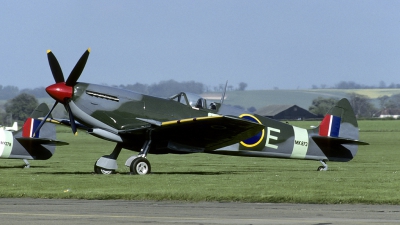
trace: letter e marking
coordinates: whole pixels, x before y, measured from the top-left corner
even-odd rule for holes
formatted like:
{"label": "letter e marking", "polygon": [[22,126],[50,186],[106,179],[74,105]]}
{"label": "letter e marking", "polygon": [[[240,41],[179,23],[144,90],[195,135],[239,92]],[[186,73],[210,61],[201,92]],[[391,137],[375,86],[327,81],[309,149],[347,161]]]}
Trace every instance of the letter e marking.
{"label": "letter e marking", "polygon": [[270,144],[270,139],[277,140],[278,140],[278,137],[276,136],[271,135],[271,131],[273,132],[280,133],[280,130],[275,128],[267,127],[266,143],[265,146],[270,148],[277,149],[278,149],[278,146],[273,144]]}

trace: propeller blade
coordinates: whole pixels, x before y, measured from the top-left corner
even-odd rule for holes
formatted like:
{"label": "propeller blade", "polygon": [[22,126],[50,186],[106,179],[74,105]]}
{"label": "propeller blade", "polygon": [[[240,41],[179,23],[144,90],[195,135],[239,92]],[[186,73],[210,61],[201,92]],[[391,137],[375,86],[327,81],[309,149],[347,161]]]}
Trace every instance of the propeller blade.
{"label": "propeller blade", "polygon": [[47,55],[49,63],[54,79],[56,83],[63,82],[64,82],[64,78],[63,73],[58,61],[55,56],[51,51],[52,50],[47,50]]}
{"label": "propeller blade", "polygon": [[51,113],[54,109],[58,103],[58,102],[57,100],[51,109],[44,118],[36,129],[33,135],[34,137],[36,134],[41,128],[44,124]]}
{"label": "propeller blade", "polygon": [[67,103],[66,102],[65,107],[67,110],[69,114],[70,123],[72,131],[74,135],[77,135],[77,130],[75,122],[74,117],[69,106],[69,103]]}
{"label": "propeller blade", "polygon": [[67,79],[66,84],[68,86],[74,86],[79,78],[84,68],[90,53],[90,49],[89,47],[81,57],[77,63]]}

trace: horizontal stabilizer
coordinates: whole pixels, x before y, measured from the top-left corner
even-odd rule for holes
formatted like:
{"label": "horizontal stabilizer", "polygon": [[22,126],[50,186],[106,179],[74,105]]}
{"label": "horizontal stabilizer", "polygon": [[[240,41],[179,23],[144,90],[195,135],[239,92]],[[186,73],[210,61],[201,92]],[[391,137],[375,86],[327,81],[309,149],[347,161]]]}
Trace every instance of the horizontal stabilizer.
{"label": "horizontal stabilizer", "polygon": [[369,143],[357,140],[345,138],[336,137],[322,136],[312,136],[313,140],[317,142],[317,141],[321,140],[323,141],[327,141],[333,144],[341,144],[358,145],[369,145]]}
{"label": "horizontal stabilizer", "polygon": [[34,138],[20,137],[15,139],[17,140],[22,144],[36,145],[41,144],[55,146],[69,145],[69,143],[61,141],[49,139],[47,138]]}
{"label": "horizontal stabilizer", "polygon": [[369,145],[368,143],[348,138],[333,137],[325,136],[313,136],[312,138],[316,144],[320,147],[326,157],[331,161],[336,161],[345,162],[349,161],[353,159],[358,149],[358,145]]}

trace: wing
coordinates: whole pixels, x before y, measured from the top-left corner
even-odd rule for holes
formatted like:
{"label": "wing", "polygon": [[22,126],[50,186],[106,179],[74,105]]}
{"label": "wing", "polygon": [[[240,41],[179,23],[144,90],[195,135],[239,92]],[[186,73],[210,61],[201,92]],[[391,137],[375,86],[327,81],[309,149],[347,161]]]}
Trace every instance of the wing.
{"label": "wing", "polygon": [[[137,135],[143,135],[148,129],[152,129],[152,140],[158,142],[167,142],[170,149],[181,151],[199,152],[204,151],[210,151],[239,142],[255,135],[265,128],[264,126],[254,122],[236,117],[230,116],[223,116],[218,115],[210,117],[201,117],[161,122],[151,119],[136,118],[139,120],[147,123],[148,125],[136,129],[122,130],[118,131],[118,135],[124,136],[124,139]],[[69,125],[69,120],[46,119],[49,122],[59,124]],[[88,129],[84,126],[76,123],[77,127],[83,129]],[[108,139],[100,135],[103,138]]]}
{"label": "wing", "polygon": [[[153,131],[153,140],[158,141],[168,141],[168,147],[177,150],[183,151],[197,149],[196,151],[210,151],[239,142],[253,136],[261,131],[265,127],[262,125],[236,117],[226,116],[215,116],[211,117],[201,117],[170,121],[163,122],[139,118],[137,119],[151,124]],[[130,130],[128,131],[121,131],[121,133],[134,133],[138,130]]]}

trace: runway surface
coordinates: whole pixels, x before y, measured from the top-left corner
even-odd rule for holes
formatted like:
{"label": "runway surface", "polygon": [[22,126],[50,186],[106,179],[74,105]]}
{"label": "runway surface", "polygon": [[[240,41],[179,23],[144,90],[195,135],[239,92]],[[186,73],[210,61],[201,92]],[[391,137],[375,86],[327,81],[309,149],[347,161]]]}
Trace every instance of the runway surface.
{"label": "runway surface", "polygon": [[1,224],[39,224],[43,225],[52,224],[66,225],[71,224],[159,224],[313,224],[317,225],[340,224],[400,224],[400,206],[382,205],[332,205],[298,204],[249,203],[228,203],[206,202],[194,203],[172,202],[107,200],[78,200],[32,199],[0,199],[0,216]]}

